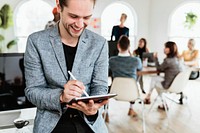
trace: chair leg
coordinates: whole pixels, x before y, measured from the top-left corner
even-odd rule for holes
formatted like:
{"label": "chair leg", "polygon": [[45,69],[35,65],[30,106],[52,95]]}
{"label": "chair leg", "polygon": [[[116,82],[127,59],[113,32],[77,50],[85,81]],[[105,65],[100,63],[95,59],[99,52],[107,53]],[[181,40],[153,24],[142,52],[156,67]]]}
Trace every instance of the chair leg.
{"label": "chair leg", "polygon": [[183,100],[184,96],[183,92],[180,92],[180,96],[179,103],[182,104],[183,104]]}
{"label": "chair leg", "polygon": [[144,110],[145,112],[144,103],[142,99],[141,98],[142,111],[142,115],[143,123],[142,121],[143,129],[143,133],[146,133],[146,129],[145,120],[145,115]]}
{"label": "chair leg", "polygon": [[161,99],[162,103],[164,106],[165,111],[166,113],[168,124],[169,126],[169,120],[168,109],[165,96],[163,95],[165,94],[161,94]]}
{"label": "chair leg", "polygon": [[153,107],[157,100],[159,96],[158,94],[151,106],[148,112],[150,113]]}
{"label": "chair leg", "polygon": [[191,110],[188,104],[188,99],[185,103],[185,105],[186,105],[190,116],[192,116]]}

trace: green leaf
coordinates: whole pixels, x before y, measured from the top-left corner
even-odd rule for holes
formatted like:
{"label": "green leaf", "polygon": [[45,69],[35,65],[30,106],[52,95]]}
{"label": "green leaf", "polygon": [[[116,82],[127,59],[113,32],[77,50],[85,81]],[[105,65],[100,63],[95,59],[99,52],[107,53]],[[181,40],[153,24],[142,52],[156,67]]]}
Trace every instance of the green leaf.
{"label": "green leaf", "polygon": [[190,29],[196,24],[198,17],[197,15],[192,12],[187,12],[189,13],[186,13],[184,25],[186,28]]}
{"label": "green leaf", "polygon": [[4,40],[5,39],[3,35],[0,35],[0,42]]}
{"label": "green leaf", "polygon": [[6,29],[13,24],[12,14],[13,14],[11,9],[9,5],[7,4],[5,4],[1,9],[0,13],[1,11],[0,16],[0,22],[1,20],[0,28]]}
{"label": "green leaf", "polygon": [[7,45],[7,47],[8,49],[17,44],[17,41],[15,40],[10,41]]}
{"label": "green leaf", "polygon": [[2,24],[2,14],[0,10],[0,28]]}

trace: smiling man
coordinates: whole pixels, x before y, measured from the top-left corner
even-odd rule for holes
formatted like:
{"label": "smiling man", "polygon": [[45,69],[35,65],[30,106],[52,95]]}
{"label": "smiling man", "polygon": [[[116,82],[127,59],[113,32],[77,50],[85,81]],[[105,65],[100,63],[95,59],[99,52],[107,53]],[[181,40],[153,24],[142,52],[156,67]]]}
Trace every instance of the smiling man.
{"label": "smiling man", "polygon": [[[25,66],[26,87],[25,92],[27,97],[37,108],[36,117],[34,123],[34,133],[108,133],[107,129],[102,117],[100,108],[109,101],[105,100],[100,103],[96,103],[92,100],[87,103],[79,102],[76,104],[68,105],[66,104],[74,98],[85,96],[83,92],[85,90],[90,95],[94,95],[107,94],[108,57],[107,42],[104,38],[86,29],[93,12],[93,10],[96,0],[56,0],[58,11],[60,14],[60,21],[56,26],[49,29],[31,34],[28,39],[24,62]],[[72,80],[67,71],[71,71],[78,80]]]}

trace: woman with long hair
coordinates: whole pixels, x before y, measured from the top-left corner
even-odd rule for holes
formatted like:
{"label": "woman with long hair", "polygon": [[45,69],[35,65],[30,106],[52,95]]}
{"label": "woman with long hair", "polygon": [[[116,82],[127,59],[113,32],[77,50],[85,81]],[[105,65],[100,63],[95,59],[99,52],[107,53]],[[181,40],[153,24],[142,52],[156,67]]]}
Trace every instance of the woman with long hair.
{"label": "woman with long hair", "polygon": [[142,54],[145,53],[149,53],[149,49],[147,47],[147,42],[145,38],[141,38],[139,41],[138,48],[133,51],[133,55],[134,55],[138,56],[141,60],[142,62],[143,60],[143,58]]}
{"label": "woman with long hair", "polygon": [[[138,46],[138,48],[133,51],[133,55],[139,57],[141,60],[142,63],[144,60],[148,60],[143,58],[143,53],[149,53],[149,51],[147,47],[147,42],[145,38],[141,38],[139,41]],[[145,94],[146,93],[144,89],[143,82],[143,78],[141,75],[141,78],[139,80],[140,87],[143,93]]]}
{"label": "woman with long hair", "polygon": [[[150,90],[146,97],[144,102],[147,104],[150,104],[150,99],[152,92],[155,87],[161,89],[168,89],[173,81],[177,74],[182,70],[181,67],[180,63],[178,59],[178,51],[176,43],[171,41],[169,41],[165,43],[164,53],[166,56],[162,64],[159,64],[158,59],[156,54],[153,56],[155,56],[155,60],[157,71],[162,72],[164,72],[164,77],[160,76],[158,76],[152,77],[152,78],[150,86]],[[159,105],[159,109],[164,109],[163,105]],[[160,91],[161,90],[157,90],[158,94]]]}

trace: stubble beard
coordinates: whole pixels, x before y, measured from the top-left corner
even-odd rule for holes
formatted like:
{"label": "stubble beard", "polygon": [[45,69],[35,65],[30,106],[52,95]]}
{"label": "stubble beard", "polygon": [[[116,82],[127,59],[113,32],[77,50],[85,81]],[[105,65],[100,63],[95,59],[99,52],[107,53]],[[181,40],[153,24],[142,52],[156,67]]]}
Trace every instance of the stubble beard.
{"label": "stubble beard", "polygon": [[64,25],[64,27],[67,32],[71,37],[75,38],[79,38],[86,26],[84,26],[81,30],[81,31],[76,34],[77,33],[73,33],[74,27],[73,29],[73,24],[69,24],[71,25]]}

